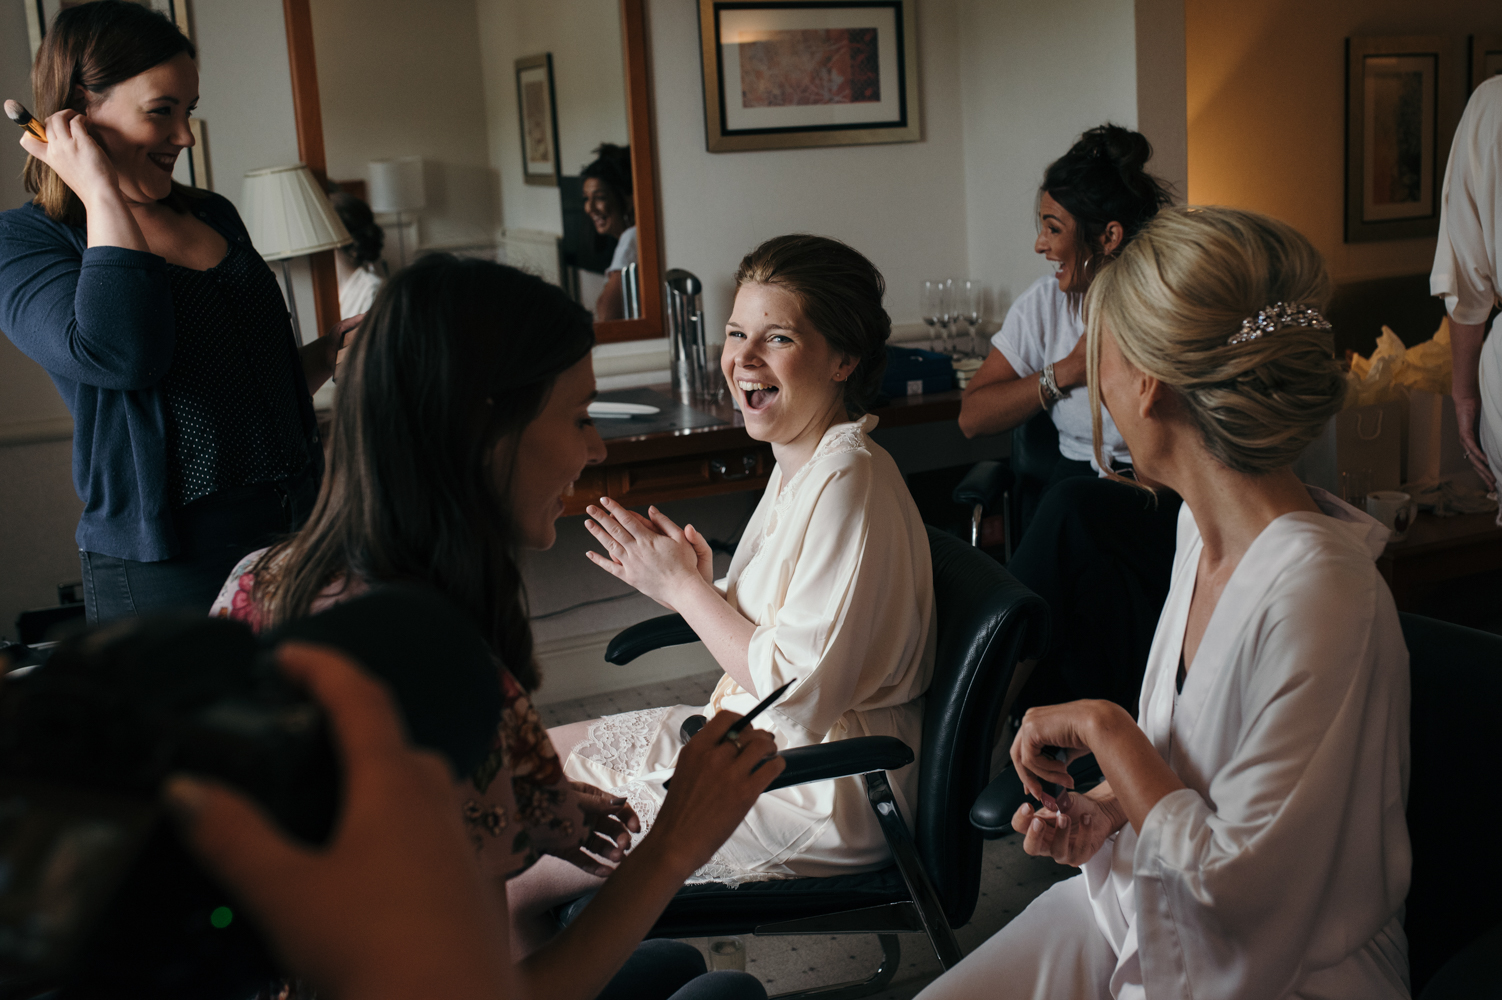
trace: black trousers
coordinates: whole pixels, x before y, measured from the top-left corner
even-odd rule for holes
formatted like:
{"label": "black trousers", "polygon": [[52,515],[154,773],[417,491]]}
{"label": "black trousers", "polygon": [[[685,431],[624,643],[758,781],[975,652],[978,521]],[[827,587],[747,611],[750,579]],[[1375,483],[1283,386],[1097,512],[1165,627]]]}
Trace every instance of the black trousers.
{"label": "black trousers", "polygon": [[757,978],[744,972],[732,971],[707,972],[703,957],[694,946],[676,940],[652,939],[641,944],[596,1000],[766,1000],[766,992]]}
{"label": "black trousers", "polygon": [[1052,613],[1051,643],[1020,694],[1013,711],[1086,698],[1104,698],[1122,706],[1135,717],[1145,665],[1170,584],[1181,498],[1163,489],[1156,499],[1137,487],[1099,478],[1087,462],[1061,461],[1007,569],[1048,603]]}
{"label": "black trousers", "polygon": [[293,479],[228,489],[185,505],[173,516],[179,540],[179,554],[165,561],[143,562],[79,550],[87,621],[90,626],[116,619],[166,611],[186,611],[206,615],[234,566],[247,554],[272,543],[299,528],[307,519],[317,494],[318,477],[311,471]]}

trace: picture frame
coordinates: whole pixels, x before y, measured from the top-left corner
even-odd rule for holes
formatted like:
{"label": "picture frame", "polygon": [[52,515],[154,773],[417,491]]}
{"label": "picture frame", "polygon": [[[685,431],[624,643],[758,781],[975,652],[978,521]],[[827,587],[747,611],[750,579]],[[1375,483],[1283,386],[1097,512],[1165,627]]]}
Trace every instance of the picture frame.
{"label": "picture frame", "polygon": [[1502,74],[1502,34],[1471,35],[1469,87],[1472,91],[1486,80]]}
{"label": "picture frame", "polygon": [[918,141],[922,138],[919,99],[915,0],[700,0],[701,65],[705,105],[706,146],[710,153]]}
{"label": "picture frame", "polygon": [[556,102],[551,53],[515,59],[516,82],[524,182],[529,185],[558,187],[560,171]]}
{"label": "picture frame", "polygon": [[1345,242],[1351,243],[1427,237],[1438,233],[1441,187],[1450,145],[1465,99],[1464,57],[1459,39],[1442,36],[1356,37],[1347,38]]}
{"label": "picture frame", "polygon": [[[79,0],[22,0],[27,19],[31,56],[34,61],[47,27],[61,8],[78,5]],[[174,22],[185,36],[192,40],[191,19],[189,9],[189,0],[132,0],[162,13]]]}

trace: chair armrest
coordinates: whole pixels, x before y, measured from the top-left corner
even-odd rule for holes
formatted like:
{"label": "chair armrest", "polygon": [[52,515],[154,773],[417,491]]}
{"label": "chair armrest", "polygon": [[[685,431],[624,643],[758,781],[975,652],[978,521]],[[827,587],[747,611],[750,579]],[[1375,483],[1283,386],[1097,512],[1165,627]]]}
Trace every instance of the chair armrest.
{"label": "chair armrest", "polygon": [[1026,793],[1015,769],[1008,766],[982,791],[975,801],[969,814],[970,822],[987,839],[996,839],[1012,832],[1011,818],[1026,799]]}
{"label": "chair armrest", "polygon": [[607,662],[617,665],[623,665],[650,651],[663,647],[697,642],[699,637],[680,615],[673,614],[650,619],[629,627],[616,634],[608,643],[604,658]]}
{"label": "chair armrest", "polygon": [[1013,479],[1011,471],[1004,463],[997,461],[982,461],[975,464],[953,491],[952,498],[956,503],[969,507],[980,506],[987,509],[994,507],[1003,491],[1010,487]]}
{"label": "chair armrest", "polygon": [[822,744],[792,748],[780,753],[787,764],[782,774],[768,787],[767,791],[805,783],[876,771],[893,771],[912,763],[915,758],[912,750],[901,740],[888,736],[867,736],[835,741]]}

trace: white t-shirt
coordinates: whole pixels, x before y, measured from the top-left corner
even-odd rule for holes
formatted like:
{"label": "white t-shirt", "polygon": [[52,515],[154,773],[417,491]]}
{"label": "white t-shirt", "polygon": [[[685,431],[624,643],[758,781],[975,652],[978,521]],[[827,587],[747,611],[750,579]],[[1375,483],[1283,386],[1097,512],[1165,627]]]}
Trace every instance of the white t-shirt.
{"label": "white t-shirt", "polygon": [[606,273],[621,271],[629,264],[637,263],[637,230],[635,226],[631,226],[622,233],[616,245],[611,263],[607,269]]}
{"label": "white t-shirt", "polygon": [[382,283],[382,279],[367,265],[356,269],[340,286],[339,292],[341,319],[347,319],[364,313],[369,310]]}
{"label": "white t-shirt", "polygon": [[[1083,323],[1053,275],[1045,275],[1036,281],[1013,303],[1001,328],[992,338],[992,342],[1022,379],[1033,376],[1049,363],[1055,363],[1068,356],[1085,332]],[[1051,416],[1058,431],[1060,453],[1067,459],[1089,462],[1099,471],[1093,455],[1093,435],[1088,388],[1077,385],[1052,407]],[[1130,464],[1131,457],[1109,413],[1102,409],[1102,428],[1104,452],[1113,462]]]}

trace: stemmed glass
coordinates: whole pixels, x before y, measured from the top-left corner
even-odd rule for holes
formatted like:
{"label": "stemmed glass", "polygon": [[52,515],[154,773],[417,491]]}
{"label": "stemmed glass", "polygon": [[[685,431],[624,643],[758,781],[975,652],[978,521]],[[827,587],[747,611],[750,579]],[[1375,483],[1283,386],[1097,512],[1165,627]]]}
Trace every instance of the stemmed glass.
{"label": "stemmed glass", "polygon": [[972,279],[968,279],[963,282],[961,299],[962,303],[962,318],[969,328],[971,341],[972,357],[982,357],[984,353],[977,335],[983,312],[984,287],[981,282]]}
{"label": "stemmed glass", "polygon": [[938,350],[935,342],[936,332],[934,328],[942,322],[947,324],[947,306],[943,292],[944,282],[930,279],[922,282],[920,306],[923,320],[930,329],[929,345],[931,350]]}
{"label": "stemmed glass", "polygon": [[953,356],[953,345],[951,337],[951,325],[957,321],[958,317],[955,305],[955,287],[952,278],[934,282],[937,287],[936,318],[941,332],[942,346],[938,350]]}

